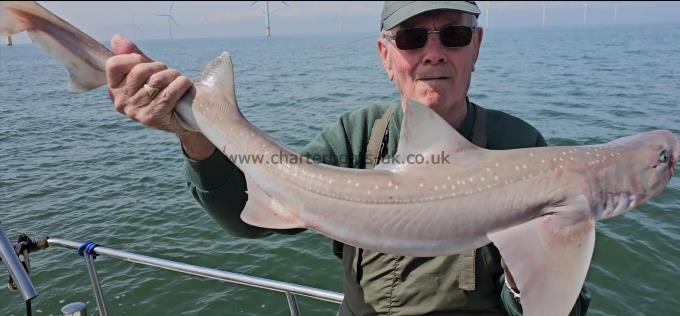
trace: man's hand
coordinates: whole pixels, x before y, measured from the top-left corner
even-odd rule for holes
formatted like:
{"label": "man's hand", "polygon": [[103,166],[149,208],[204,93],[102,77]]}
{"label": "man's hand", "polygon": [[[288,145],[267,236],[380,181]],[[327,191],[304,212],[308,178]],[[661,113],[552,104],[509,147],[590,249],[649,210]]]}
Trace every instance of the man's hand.
{"label": "man's hand", "polygon": [[[120,35],[114,35],[111,41],[112,49],[115,55],[107,60],[106,67],[109,95],[117,111],[149,127],[175,133],[180,139],[184,149],[189,157],[197,160],[208,159],[214,150],[214,146],[201,134],[189,131],[182,127],[178,122],[173,111],[178,101],[193,85],[187,77],[181,75],[177,69],[169,69],[164,63],[155,62],[148,57],[126,38]],[[152,98],[143,87],[146,83],[160,91]]]}

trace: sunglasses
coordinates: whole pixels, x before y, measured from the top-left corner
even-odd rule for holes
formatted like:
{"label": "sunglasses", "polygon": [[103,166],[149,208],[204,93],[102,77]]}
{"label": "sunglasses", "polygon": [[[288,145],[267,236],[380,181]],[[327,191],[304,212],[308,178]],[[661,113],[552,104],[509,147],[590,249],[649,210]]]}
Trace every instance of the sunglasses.
{"label": "sunglasses", "polygon": [[404,50],[410,50],[419,49],[425,46],[431,33],[438,33],[441,44],[448,48],[461,47],[469,45],[471,41],[473,31],[477,29],[477,26],[473,27],[461,25],[453,25],[443,27],[438,30],[429,30],[421,27],[403,29],[398,31],[395,36],[387,34],[383,34],[383,37],[395,41],[397,48]]}

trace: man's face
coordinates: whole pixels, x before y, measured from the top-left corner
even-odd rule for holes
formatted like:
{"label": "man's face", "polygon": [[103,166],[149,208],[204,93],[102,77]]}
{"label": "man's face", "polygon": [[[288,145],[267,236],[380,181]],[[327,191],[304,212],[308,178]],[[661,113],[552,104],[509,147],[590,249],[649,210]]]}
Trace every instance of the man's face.
{"label": "man's face", "polygon": [[[399,50],[393,40],[380,38],[377,43],[383,64],[390,79],[394,80],[403,100],[411,99],[419,102],[431,108],[443,116],[449,115],[466,105],[465,101],[470,82],[471,74],[478,56],[482,38],[482,29],[477,29],[473,34],[471,43],[464,47],[449,48],[442,45],[439,40],[438,34],[430,34],[426,46],[413,50]],[[433,11],[416,16],[402,23],[398,26],[386,32],[391,35],[396,35],[397,30],[413,27],[420,27],[432,30],[439,30],[442,26],[453,25],[463,25],[472,26],[473,20],[472,16],[458,11]]]}

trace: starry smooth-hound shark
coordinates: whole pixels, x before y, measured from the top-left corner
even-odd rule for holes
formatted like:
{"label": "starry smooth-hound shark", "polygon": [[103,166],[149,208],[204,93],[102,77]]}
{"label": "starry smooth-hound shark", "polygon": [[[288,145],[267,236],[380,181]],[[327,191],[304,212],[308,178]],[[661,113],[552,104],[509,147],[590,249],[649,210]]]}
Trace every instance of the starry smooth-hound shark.
{"label": "starry smooth-hound shark", "polygon": [[[585,280],[594,246],[596,220],[616,216],[659,194],[672,178],[680,147],[677,137],[669,131],[657,130],[617,139],[601,145],[520,149],[497,151],[480,148],[470,143],[429,108],[412,101],[406,103],[396,157],[425,157],[423,163],[415,164],[397,160],[382,163],[372,170],[346,169],[314,162],[277,143],[250,123],[241,113],[236,101],[233,70],[229,55],[225,52],[207,65],[194,83],[195,88],[180,100],[175,110],[185,126],[201,132],[218,148],[225,152],[246,175],[249,197],[241,218],[249,224],[269,228],[309,228],[352,246],[400,255],[433,256],[452,254],[493,242],[499,249],[517,283],[525,315],[568,315]],[[0,6],[0,33],[7,36],[24,30],[39,45],[64,64],[70,76],[71,89],[77,91],[93,89],[106,83],[105,62],[113,54],[95,40],[34,2],[2,2]],[[445,154],[449,163],[425,163],[439,154]],[[256,162],[233,158],[237,156],[262,157]]]}

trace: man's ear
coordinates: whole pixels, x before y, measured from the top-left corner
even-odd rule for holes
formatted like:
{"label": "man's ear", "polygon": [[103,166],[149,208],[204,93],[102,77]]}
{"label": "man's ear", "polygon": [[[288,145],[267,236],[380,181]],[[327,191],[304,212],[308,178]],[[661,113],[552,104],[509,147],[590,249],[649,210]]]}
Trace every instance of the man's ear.
{"label": "man's ear", "polygon": [[394,75],[389,58],[387,45],[388,45],[383,38],[378,38],[377,41],[377,48],[379,52],[381,59],[383,65],[386,71],[389,80],[392,81],[394,77]]}
{"label": "man's ear", "polygon": [[475,65],[478,58],[481,45],[483,38],[483,33],[484,29],[480,27],[475,32],[471,45],[473,45],[474,49],[473,56],[472,55],[473,61],[472,71],[476,70],[475,69]]}

